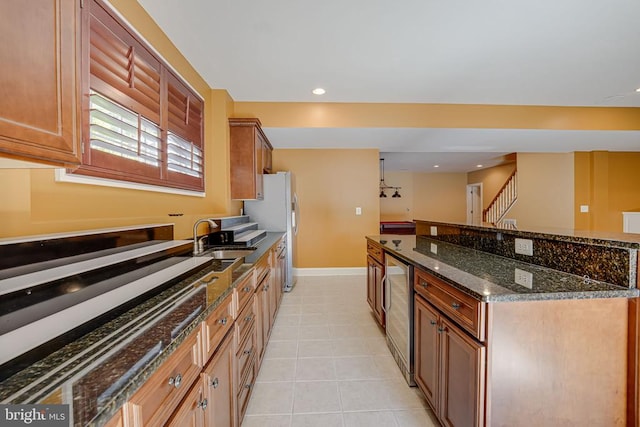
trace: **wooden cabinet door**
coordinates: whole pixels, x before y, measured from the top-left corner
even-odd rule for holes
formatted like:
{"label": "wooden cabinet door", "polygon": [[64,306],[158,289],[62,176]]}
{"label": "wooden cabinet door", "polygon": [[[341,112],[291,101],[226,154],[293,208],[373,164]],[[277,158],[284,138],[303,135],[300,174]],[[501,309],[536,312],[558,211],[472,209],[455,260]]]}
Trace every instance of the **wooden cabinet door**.
{"label": "wooden cabinet door", "polygon": [[200,381],[194,385],[189,393],[182,402],[166,425],[168,427],[204,427],[205,425],[204,417],[205,411],[208,407],[209,403],[205,396],[203,383]]}
{"label": "wooden cabinet door", "polygon": [[76,77],[79,73],[78,58],[80,34],[79,1],[75,0],[5,0],[0,3],[0,60],[2,65],[0,91],[0,152],[16,157],[64,166],[80,164],[80,149],[79,82]]}
{"label": "wooden cabinet door", "polygon": [[438,358],[440,353],[438,327],[438,313],[433,309],[420,297],[416,297],[414,308],[415,315],[414,328],[415,364],[415,378],[416,382],[430,404],[434,409],[438,407],[439,402],[438,400],[439,362]]}
{"label": "wooden cabinet door", "polygon": [[453,323],[442,317],[440,321],[441,369],[440,367],[441,398],[439,411],[441,420],[445,426],[463,427],[468,426],[482,426],[484,418],[485,352],[486,347],[469,337]]}
{"label": "wooden cabinet door", "polygon": [[383,309],[384,299],[384,267],[380,264],[378,262],[374,262],[375,281],[374,286],[374,311],[376,315],[381,326],[385,327],[385,314]]}
{"label": "wooden cabinet door", "polygon": [[384,268],[380,263],[370,256],[367,256],[367,300],[374,313],[374,314],[380,325],[384,327],[384,312],[383,308],[384,300],[384,285],[383,281],[384,277]]}
{"label": "wooden cabinet door", "polygon": [[270,155],[271,145],[262,130],[260,120],[253,118],[230,118],[230,155],[231,177],[231,199],[247,200],[263,198],[263,175],[266,168],[270,168],[271,157]]}
{"label": "wooden cabinet door", "polygon": [[375,305],[375,284],[376,280],[375,273],[375,262],[371,257],[367,257],[367,301],[371,308],[374,312],[374,314],[376,310]]}
{"label": "wooden cabinet door", "polygon": [[257,295],[259,310],[257,329],[258,341],[257,347],[258,365],[261,363],[267,343],[269,335],[271,318],[269,291],[269,285],[271,276],[269,272],[264,278],[257,290],[258,294]]}
{"label": "wooden cabinet door", "polygon": [[263,149],[264,143],[260,134],[256,129],[254,143],[255,169],[254,173],[255,185],[256,199],[263,199]]}
{"label": "wooden cabinet door", "polygon": [[235,350],[233,344],[233,334],[228,334],[207,366],[203,375],[206,386],[205,394],[208,400],[208,404],[205,413],[205,425],[209,427],[228,427],[232,426],[235,413],[234,406],[234,369],[233,362],[235,358]]}

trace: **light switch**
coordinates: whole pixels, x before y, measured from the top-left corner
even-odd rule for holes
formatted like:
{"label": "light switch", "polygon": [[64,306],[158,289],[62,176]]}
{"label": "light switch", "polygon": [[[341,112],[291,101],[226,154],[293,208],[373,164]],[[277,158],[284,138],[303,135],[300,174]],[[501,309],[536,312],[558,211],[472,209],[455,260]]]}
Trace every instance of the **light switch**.
{"label": "light switch", "polygon": [[362,211],[361,207],[356,207],[355,210],[355,214],[358,215],[362,215]]}

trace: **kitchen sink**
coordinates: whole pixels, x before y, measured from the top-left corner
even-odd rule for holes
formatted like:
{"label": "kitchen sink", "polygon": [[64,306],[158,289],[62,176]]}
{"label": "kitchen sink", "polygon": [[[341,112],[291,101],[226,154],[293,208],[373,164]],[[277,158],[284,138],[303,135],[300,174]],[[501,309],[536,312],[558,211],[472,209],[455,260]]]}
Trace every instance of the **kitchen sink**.
{"label": "kitchen sink", "polygon": [[206,255],[210,256],[215,259],[235,259],[247,256],[253,253],[256,249],[217,249],[219,250],[214,250]]}

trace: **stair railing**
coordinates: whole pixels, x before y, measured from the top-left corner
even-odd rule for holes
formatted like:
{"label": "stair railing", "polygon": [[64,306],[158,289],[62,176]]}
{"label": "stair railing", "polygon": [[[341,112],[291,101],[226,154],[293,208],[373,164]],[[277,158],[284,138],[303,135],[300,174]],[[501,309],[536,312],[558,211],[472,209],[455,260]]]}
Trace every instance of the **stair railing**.
{"label": "stair railing", "polygon": [[513,172],[496,195],[487,208],[483,210],[483,221],[495,225],[499,225],[503,218],[513,205],[517,199],[517,170],[514,170]]}

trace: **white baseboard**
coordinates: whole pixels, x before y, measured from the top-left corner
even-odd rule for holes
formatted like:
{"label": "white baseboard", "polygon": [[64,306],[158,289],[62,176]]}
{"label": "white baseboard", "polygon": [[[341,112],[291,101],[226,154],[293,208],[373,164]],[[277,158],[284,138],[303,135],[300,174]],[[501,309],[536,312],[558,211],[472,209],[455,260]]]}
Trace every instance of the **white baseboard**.
{"label": "white baseboard", "polygon": [[294,268],[293,270],[294,276],[320,276],[343,275],[366,275],[367,271],[367,267],[341,267],[339,268]]}

